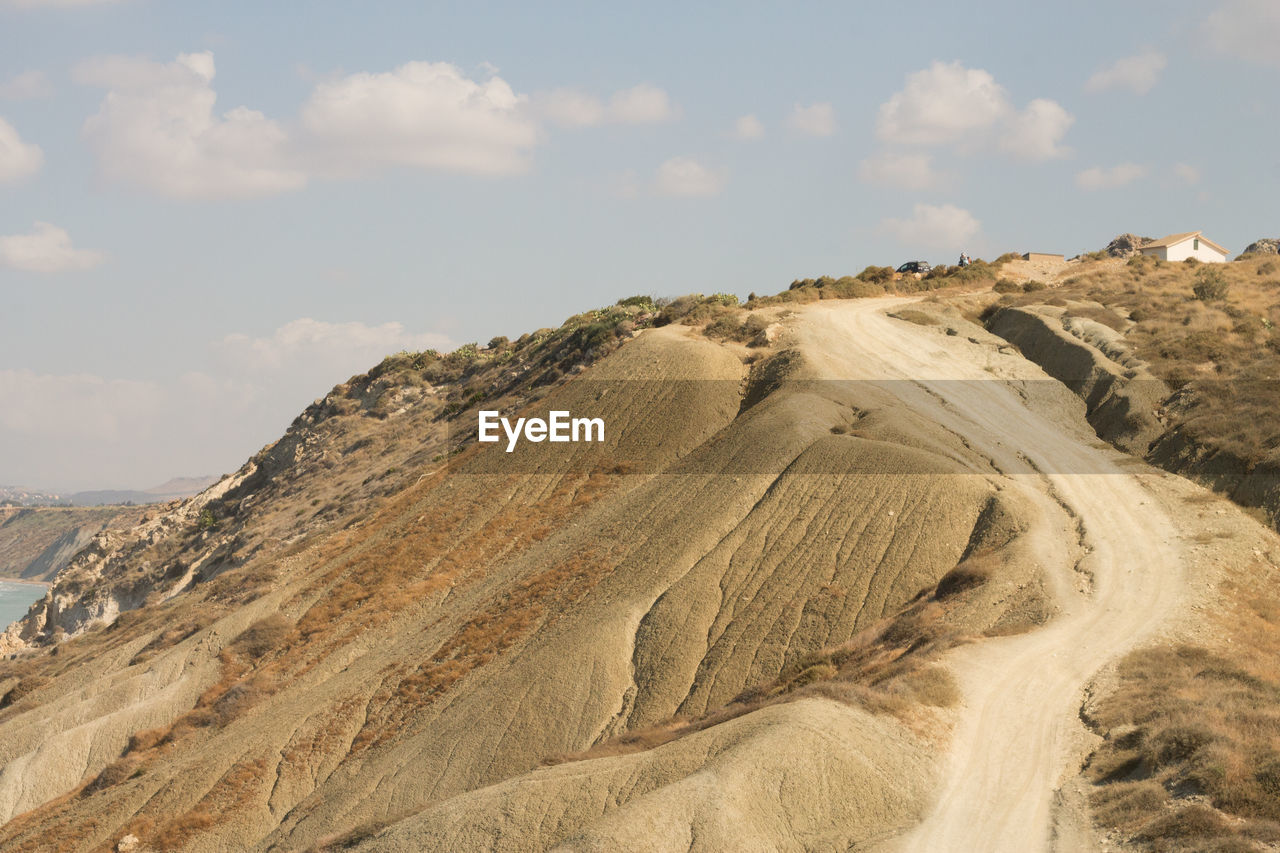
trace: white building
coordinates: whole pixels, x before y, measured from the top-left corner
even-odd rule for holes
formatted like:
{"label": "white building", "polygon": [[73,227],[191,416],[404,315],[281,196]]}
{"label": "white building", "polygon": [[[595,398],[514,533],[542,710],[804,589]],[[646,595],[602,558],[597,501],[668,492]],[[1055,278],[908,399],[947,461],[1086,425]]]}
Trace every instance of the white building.
{"label": "white building", "polygon": [[1228,250],[1202,236],[1202,232],[1196,231],[1170,235],[1146,244],[1140,247],[1140,252],[1144,255],[1155,257],[1162,260],[1177,262],[1193,257],[1200,261],[1208,263],[1226,262]]}

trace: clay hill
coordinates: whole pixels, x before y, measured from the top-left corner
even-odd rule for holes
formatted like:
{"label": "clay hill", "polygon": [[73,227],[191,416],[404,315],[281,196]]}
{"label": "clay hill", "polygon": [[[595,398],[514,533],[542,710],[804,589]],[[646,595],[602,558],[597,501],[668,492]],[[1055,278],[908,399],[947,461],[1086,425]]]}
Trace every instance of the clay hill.
{"label": "clay hill", "polygon": [[[1279,288],[1258,258],[1229,265],[1222,294],[1195,295],[1203,272],[1189,266],[1084,258],[1041,280],[1008,259],[918,279],[871,267],[858,276],[799,280],[776,298],[689,297],[661,305],[641,296],[520,338],[442,353],[402,353],[336,387],[244,466],[192,499],[98,535],[58,575],[49,595],[0,639],[0,849],[9,850],[1266,850],[1280,842],[1280,685],[1276,676],[1279,552],[1267,489],[1246,479],[1271,457],[1265,425],[1230,436],[1205,410],[1224,377],[1256,378]],[[514,417],[564,410],[605,421],[603,443],[499,445],[474,441],[478,408]],[[1236,404],[1266,406],[1257,390]]]}

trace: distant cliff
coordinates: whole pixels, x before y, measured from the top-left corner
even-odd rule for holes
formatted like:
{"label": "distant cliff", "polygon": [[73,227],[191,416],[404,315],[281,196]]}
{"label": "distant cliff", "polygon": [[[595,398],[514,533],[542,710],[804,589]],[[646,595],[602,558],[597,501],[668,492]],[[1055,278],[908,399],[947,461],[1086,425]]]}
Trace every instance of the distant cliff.
{"label": "distant cliff", "polygon": [[140,508],[111,507],[80,507],[0,508],[0,576],[50,582],[78,551],[85,547],[95,535],[110,526],[134,526],[142,512]]}

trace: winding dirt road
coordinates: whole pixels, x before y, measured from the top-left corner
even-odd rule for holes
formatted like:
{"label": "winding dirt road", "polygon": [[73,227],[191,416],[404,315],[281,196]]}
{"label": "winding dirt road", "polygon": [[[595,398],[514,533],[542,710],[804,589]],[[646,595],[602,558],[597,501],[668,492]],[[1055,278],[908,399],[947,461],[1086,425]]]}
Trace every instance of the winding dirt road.
{"label": "winding dirt road", "polygon": [[1039,368],[1016,355],[886,315],[912,300],[894,298],[826,304],[806,309],[795,327],[800,344],[829,379],[876,380],[913,407],[961,435],[1043,512],[1028,536],[1062,610],[1046,627],[1023,635],[987,640],[955,650],[948,659],[965,695],[934,808],[913,831],[881,848],[887,851],[1026,851],[1082,849],[1083,838],[1069,835],[1072,816],[1055,814],[1056,792],[1077,773],[1087,740],[1079,715],[1085,685],[1101,668],[1151,636],[1184,595],[1185,573],[1175,525],[1151,491],[1164,476],[1103,445],[1082,427],[1083,418],[1051,403],[1056,394],[1025,394],[1029,382],[1053,382]]}

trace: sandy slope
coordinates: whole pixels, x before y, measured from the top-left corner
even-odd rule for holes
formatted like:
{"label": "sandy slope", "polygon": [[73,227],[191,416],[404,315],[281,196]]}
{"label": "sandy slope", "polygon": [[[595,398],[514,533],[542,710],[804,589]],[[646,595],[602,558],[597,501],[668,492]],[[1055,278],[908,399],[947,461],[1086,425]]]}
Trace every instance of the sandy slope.
{"label": "sandy slope", "polygon": [[1041,387],[991,379],[1040,380],[1040,371],[1019,357],[994,354],[969,340],[891,318],[884,314],[902,300],[867,300],[809,311],[797,330],[806,348],[833,378],[899,378],[926,381],[888,385],[964,437],[1012,476],[1011,483],[1043,508],[1042,517],[1032,533],[1042,564],[1055,586],[1063,614],[1046,628],[1024,635],[983,642],[959,650],[951,659],[965,695],[965,707],[954,736],[937,802],[922,825],[885,849],[939,851],[1081,849],[1071,815],[1054,814],[1059,787],[1078,769],[1085,733],[1077,716],[1085,684],[1099,669],[1151,635],[1181,598],[1184,580],[1174,524],[1151,494],[1165,477],[1140,465],[1063,424],[1078,422],[1025,404],[1023,394],[1035,394]]}

